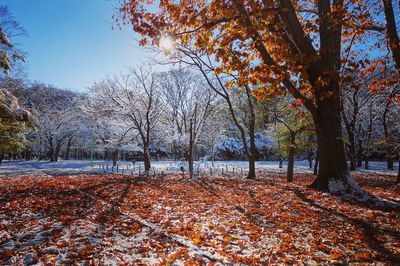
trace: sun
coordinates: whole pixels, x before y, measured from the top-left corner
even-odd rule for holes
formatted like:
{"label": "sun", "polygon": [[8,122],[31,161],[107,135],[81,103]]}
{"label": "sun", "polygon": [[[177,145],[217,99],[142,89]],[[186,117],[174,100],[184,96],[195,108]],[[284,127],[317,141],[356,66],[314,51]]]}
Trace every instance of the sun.
{"label": "sun", "polygon": [[167,35],[162,35],[159,42],[159,48],[165,52],[165,53],[169,53],[171,51],[175,48],[175,42],[172,38],[171,36]]}

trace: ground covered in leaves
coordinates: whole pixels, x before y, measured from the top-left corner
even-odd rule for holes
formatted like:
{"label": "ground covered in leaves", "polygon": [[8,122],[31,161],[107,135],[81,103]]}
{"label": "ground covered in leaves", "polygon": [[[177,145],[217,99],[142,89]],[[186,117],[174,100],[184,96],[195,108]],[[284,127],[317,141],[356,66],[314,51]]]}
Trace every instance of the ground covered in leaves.
{"label": "ground covered in leaves", "polygon": [[[41,264],[125,265],[194,265],[240,263],[249,265],[266,264],[382,264],[393,265],[400,263],[400,213],[398,208],[373,207],[343,201],[325,193],[317,192],[306,187],[312,180],[312,176],[304,174],[295,176],[294,184],[287,184],[282,174],[272,173],[255,180],[248,180],[229,177],[212,177],[190,180],[177,175],[153,179],[141,179],[119,175],[37,176],[0,179],[0,265],[17,264]],[[355,176],[360,185],[369,192],[383,199],[400,202],[400,187],[393,186],[395,177],[368,174]]]}

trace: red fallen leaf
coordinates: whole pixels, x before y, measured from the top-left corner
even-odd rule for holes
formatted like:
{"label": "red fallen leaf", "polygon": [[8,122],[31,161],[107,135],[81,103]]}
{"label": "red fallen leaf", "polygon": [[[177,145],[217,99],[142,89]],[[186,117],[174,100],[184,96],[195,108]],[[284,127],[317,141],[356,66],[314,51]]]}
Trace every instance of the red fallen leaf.
{"label": "red fallen leaf", "polygon": [[17,207],[19,204],[19,202],[18,201],[13,201],[9,203],[9,206],[15,208],[13,207]]}
{"label": "red fallen leaf", "polygon": [[150,250],[150,248],[145,246],[142,246],[138,248],[138,252],[141,253],[148,253]]}
{"label": "red fallen leaf", "polygon": [[0,259],[4,261],[7,261],[11,256],[12,258],[13,252],[12,250],[11,250],[6,250],[0,253]]}
{"label": "red fallen leaf", "polygon": [[358,258],[369,260],[371,259],[371,254],[366,252],[357,252],[356,255]]}

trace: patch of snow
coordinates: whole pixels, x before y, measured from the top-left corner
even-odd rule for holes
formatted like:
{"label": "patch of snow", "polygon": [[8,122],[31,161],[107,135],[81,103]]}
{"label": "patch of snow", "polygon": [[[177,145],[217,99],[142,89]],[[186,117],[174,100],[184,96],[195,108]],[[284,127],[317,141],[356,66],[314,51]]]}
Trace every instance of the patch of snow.
{"label": "patch of snow", "polygon": [[[93,173],[117,173],[117,168],[112,168],[112,162],[108,161],[97,160],[92,162],[89,160],[69,160],[65,161],[61,160],[57,162],[37,161],[5,161],[0,167],[0,177],[5,176],[12,177],[38,175],[73,175]],[[248,162],[236,160],[230,161],[207,161],[201,160],[194,162],[194,172],[213,174],[218,173],[240,174],[245,175],[248,170]],[[166,173],[173,172],[180,172],[181,165],[187,169],[187,161],[152,161],[151,164],[152,167],[150,173],[160,174],[162,172]],[[287,168],[287,162],[283,161],[283,168],[279,168],[279,161],[256,161],[256,169],[259,173],[268,172],[286,172]],[[139,171],[144,172],[144,162],[138,162],[134,163],[127,161],[119,161],[118,164],[118,173],[138,175]],[[385,162],[370,162],[370,170],[359,169],[351,173],[373,173],[389,175],[397,175],[397,164],[395,164],[395,171],[387,171]],[[301,161],[295,161],[295,173],[310,173],[313,171],[309,167],[309,163],[306,159]]]}

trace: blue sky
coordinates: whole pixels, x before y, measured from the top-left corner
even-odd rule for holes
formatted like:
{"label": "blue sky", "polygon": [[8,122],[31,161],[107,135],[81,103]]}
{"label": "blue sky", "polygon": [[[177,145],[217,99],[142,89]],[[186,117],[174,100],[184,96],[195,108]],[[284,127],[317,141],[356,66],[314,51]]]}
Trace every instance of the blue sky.
{"label": "blue sky", "polygon": [[16,41],[21,49],[27,53],[26,71],[29,79],[33,81],[41,81],[61,88],[81,91],[90,86],[96,81],[100,80],[110,75],[123,71],[130,66],[141,65],[148,60],[149,54],[145,52],[143,48],[138,47],[137,40],[138,36],[133,33],[128,27],[122,30],[112,30],[112,15],[117,2],[113,0],[0,0],[1,5],[7,4],[12,14],[28,33],[27,37],[18,37]]}

